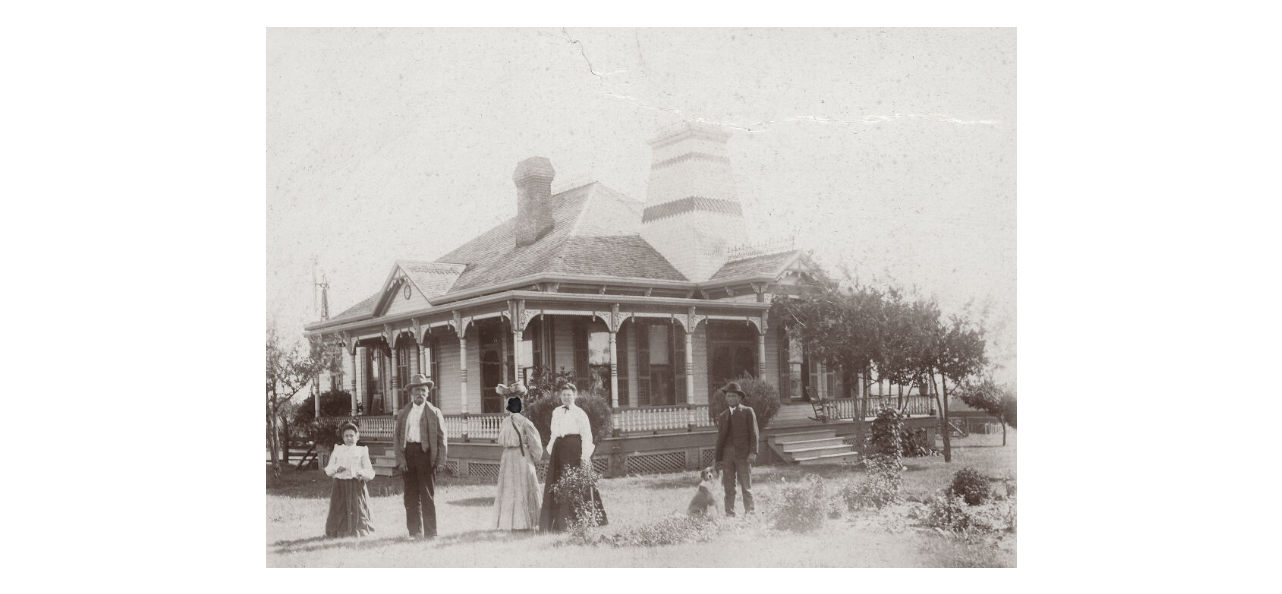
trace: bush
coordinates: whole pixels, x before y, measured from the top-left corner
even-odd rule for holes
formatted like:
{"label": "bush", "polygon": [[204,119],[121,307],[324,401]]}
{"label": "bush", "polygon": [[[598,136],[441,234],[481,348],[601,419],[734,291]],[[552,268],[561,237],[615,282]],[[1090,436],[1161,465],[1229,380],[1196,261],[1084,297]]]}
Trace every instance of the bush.
{"label": "bush", "polygon": [[[351,416],[351,392],[340,390],[332,390],[320,394],[321,417],[346,417]],[[308,396],[299,406],[294,416],[296,422],[301,425],[311,423],[315,418],[315,401],[314,396]]]}
{"label": "bush", "polygon": [[840,512],[834,505],[835,500],[829,497],[827,485],[821,477],[811,476],[799,484],[783,486],[779,492],[779,502],[773,512],[773,525],[775,529],[796,532],[809,532],[822,527],[826,518],[839,516]]}
{"label": "bush", "polygon": [[[307,438],[315,444],[319,450],[329,450],[332,446],[342,443],[342,437],[339,433],[339,427],[352,419],[348,418],[338,418],[324,417],[318,420],[311,421],[304,426]],[[363,440],[358,440],[359,445]]]}
{"label": "bush", "polygon": [[676,516],[635,527],[628,528],[612,534],[595,536],[573,534],[566,544],[608,545],[615,547],[648,547],[672,545],[695,542],[705,542],[718,535],[720,524],[714,520],[704,517],[696,517]]}
{"label": "bush", "polygon": [[925,502],[924,507],[913,513],[923,524],[943,532],[960,534],[965,536],[990,534],[1002,531],[1015,532],[1015,503],[1011,500],[976,506],[968,505],[962,497],[954,494],[947,489],[937,493]]}
{"label": "bush", "polygon": [[885,455],[874,455],[864,460],[867,471],[867,477],[864,481],[848,485],[840,493],[849,510],[872,508],[879,509],[899,500],[899,492],[902,482],[901,476],[902,466],[893,457]]}
{"label": "bush", "polygon": [[[774,385],[746,374],[736,380],[746,397],[742,403],[752,408],[756,416],[759,430],[764,430],[779,411],[781,406],[777,388]],[[711,418],[715,423],[721,413],[728,409],[724,392],[719,387],[711,397],[708,410]]]}
{"label": "bush", "polygon": [[989,498],[991,490],[988,480],[972,467],[964,467],[955,473],[948,493],[963,499],[967,505],[981,505]]}
{"label": "bush", "polygon": [[576,466],[567,470],[552,487],[551,496],[560,501],[570,501],[574,511],[567,527],[573,538],[579,541],[586,541],[589,530],[600,525],[603,519],[595,505],[590,505],[592,490],[596,488],[601,476],[589,467]]}
{"label": "bush", "polygon": [[[575,404],[586,412],[590,422],[594,444],[600,445],[604,439],[612,435],[612,412],[608,402],[598,397],[581,393],[575,400]],[[549,397],[545,395],[528,404],[523,412],[535,425],[545,446],[551,438],[551,432],[550,428],[553,410],[562,404],[558,397]]]}
{"label": "bush", "polygon": [[870,456],[881,456],[893,459],[897,464],[903,453],[903,438],[905,431],[903,416],[895,409],[891,407],[883,407],[878,412],[877,416],[872,423],[866,450]]}

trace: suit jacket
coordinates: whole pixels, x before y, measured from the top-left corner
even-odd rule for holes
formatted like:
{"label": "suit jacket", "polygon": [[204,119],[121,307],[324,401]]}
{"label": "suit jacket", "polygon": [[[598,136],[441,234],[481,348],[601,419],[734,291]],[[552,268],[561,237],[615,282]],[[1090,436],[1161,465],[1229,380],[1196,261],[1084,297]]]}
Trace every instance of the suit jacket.
{"label": "suit jacket", "polygon": [[[420,435],[424,451],[431,451],[431,465],[434,469],[447,458],[447,436],[445,431],[443,415],[431,402],[424,402],[425,409],[420,418]],[[412,403],[398,411],[396,415],[394,442],[395,455],[398,466],[406,462],[404,452],[406,444],[405,437],[407,420],[413,405]]]}
{"label": "suit jacket", "polygon": [[718,435],[715,451],[715,461],[723,461],[723,453],[727,443],[732,445],[738,458],[745,458],[750,454],[758,454],[759,433],[755,413],[750,407],[741,405],[739,410],[732,416],[729,410],[722,412],[718,417]]}

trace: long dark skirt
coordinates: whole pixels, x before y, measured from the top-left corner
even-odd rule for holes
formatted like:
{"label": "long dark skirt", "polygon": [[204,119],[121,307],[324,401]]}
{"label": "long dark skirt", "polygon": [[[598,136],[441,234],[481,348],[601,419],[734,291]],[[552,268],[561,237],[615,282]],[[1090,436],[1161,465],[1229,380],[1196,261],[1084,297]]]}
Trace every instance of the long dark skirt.
{"label": "long dark skirt", "polygon": [[375,531],[370,521],[369,498],[365,482],[358,479],[335,479],[331,496],[329,515],[326,523],[325,536],[330,537],[365,536]]}
{"label": "long dark skirt", "polygon": [[[568,525],[576,516],[576,501],[563,501],[553,494],[553,487],[568,469],[581,465],[582,447],[581,437],[577,435],[558,437],[553,447],[545,480],[542,506],[540,511],[539,528],[540,532],[564,532]],[[592,488],[590,497],[585,497],[585,502],[596,508],[599,520],[598,525],[607,525],[607,520],[599,493],[596,488]]]}

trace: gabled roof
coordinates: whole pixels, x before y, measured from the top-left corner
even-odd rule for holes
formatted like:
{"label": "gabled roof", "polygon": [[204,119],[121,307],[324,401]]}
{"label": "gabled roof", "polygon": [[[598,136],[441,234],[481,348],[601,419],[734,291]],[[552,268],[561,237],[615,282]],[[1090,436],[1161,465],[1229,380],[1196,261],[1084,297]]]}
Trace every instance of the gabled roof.
{"label": "gabled roof", "polygon": [[754,278],[763,277],[776,278],[797,260],[804,257],[804,253],[800,250],[790,250],[779,253],[755,256],[728,262],[723,265],[707,282],[719,282],[742,278]]}
{"label": "gabled roof", "polygon": [[375,306],[384,291],[381,290],[327,320],[326,322],[350,318],[354,319],[372,314]]}

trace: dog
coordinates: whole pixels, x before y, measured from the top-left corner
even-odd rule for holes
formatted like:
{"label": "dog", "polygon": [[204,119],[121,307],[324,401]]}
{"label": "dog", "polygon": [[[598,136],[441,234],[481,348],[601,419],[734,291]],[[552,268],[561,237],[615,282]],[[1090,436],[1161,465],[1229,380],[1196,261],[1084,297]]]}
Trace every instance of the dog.
{"label": "dog", "polygon": [[718,472],[712,467],[701,470],[698,490],[688,506],[687,515],[691,517],[707,517],[715,513],[718,508],[717,501],[714,495],[717,484]]}

